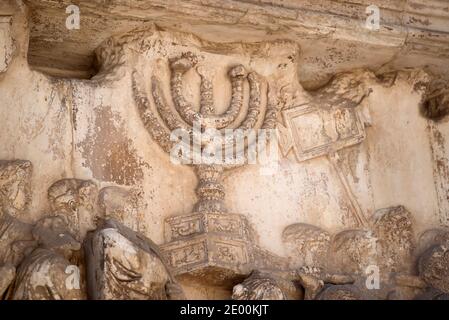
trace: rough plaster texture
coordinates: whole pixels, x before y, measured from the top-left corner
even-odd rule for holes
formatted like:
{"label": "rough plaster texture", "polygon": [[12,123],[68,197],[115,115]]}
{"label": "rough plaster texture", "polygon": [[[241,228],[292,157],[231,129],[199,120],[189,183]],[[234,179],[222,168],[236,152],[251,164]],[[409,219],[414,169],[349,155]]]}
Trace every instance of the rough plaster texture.
{"label": "rough plaster texture", "polygon": [[[273,175],[261,175],[259,165],[248,165],[225,172],[223,183],[226,192],[225,205],[230,213],[244,214],[253,229],[258,245],[282,258],[292,258],[282,238],[283,231],[289,224],[302,223],[317,226],[332,234],[361,227],[353,215],[355,198],[360,210],[368,220],[379,209],[403,205],[411,214],[414,236],[430,228],[448,224],[449,138],[449,123],[446,118],[436,122],[422,116],[420,106],[432,74],[419,69],[422,59],[413,59],[413,41],[422,41],[435,46],[436,53],[430,53],[426,58],[434,61],[432,69],[447,68],[447,50],[441,42],[447,41],[447,10],[438,10],[438,17],[431,16],[434,9],[423,10],[427,21],[414,18],[421,5],[416,1],[408,2],[398,18],[390,10],[384,19],[391,19],[393,30],[382,29],[376,36],[353,35],[357,26],[338,27],[350,23],[337,19],[333,10],[349,10],[346,3],[330,8],[305,1],[300,6],[294,1],[280,5],[235,1],[235,5],[205,6],[193,1],[183,4],[184,13],[172,13],[174,6],[164,15],[156,0],[141,10],[134,1],[131,9],[111,4],[102,17],[107,25],[112,12],[118,12],[120,23],[108,35],[126,32],[145,19],[146,25],[125,35],[106,40],[104,32],[94,37],[90,21],[84,30],[70,35],[54,22],[46,27],[53,32],[53,40],[44,37],[46,20],[64,16],[58,10],[65,4],[48,1],[25,1],[31,11],[24,6],[0,8],[12,17],[0,17],[0,160],[27,159],[33,164],[31,204],[21,219],[31,223],[51,212],[47,196],[47,188],[58,179],[73,178],[92,180],[100,187],[119,186],[139,190],[143,201],[128,219],[130,225],[159,245],[164,244],[164,219],[192,213],[198,198],[195,192],[198,180],[192,167],[171,164],[169,157],[145,129],[133,98],[132,71],[136,70],[145,80],[145,91],[151,92],[149,79],[153,74],[161,78],[166,96],[170,96],[168,60],[190,50],[200,56],[203,67],[213,74],[214,97],[218,111],[223,112],[231,96],[231,86],[227,77],[227,67],[241,63],[266,78],[268,85],[286,86],[286,92],[279,90],[285,110],[306,104],[335,105],[347,103],[351,98],[333,102],[325,97],[326,88],[341,88],[330,92],[333,97],[353,93],[353,89],[345,89],[338,77],[311,93],[302,87],[341,71],[350,79],[362,79],[358,86],[366,87],[369,92],[356,102],[356,108],[365,114],[363,129],[366,136],[360,143],[350,144],[338,150],[339,161],[335,162],[326,154],[299,162],[292,149],[280,159],[278,171]],[[183,286],[188,298],[214,299],[231,297],[229,288],[213,287],[187,282]],[[196,106],[200,101],[200,76],[193,71],[184,76],[184,95]],[[90,66],[89,60],[96,46],[101,71],[93,79],[59,78],[36,71],[32,67],[57,75],[84,77]],[[414,37],[412,28],[405,33],[398,21],[406,21],[408,28],[424,25],[445,35],[433,41],[431,35]],[[405,66],[415,68],[378,76],[360,67],[378,70],[380,66],[397,70]],[[82,233],[95,228],[95,213],[90,220],[82,221]],[[81,1],[90,16],[97,12],[94,1],[90,4]],[[352,44],[336,48],[327,46],[342,39]],[[315,18],[298,19],[302,13],[310,15],[313,8],[317,10]],[[367,54],[376,46],[380,47],[376,59]],[[192,12],[201,13],[202,17],[192,24]],[[279,115],[276,121],[284,128],[287,120]],[[56,46],[49,51],[43,43],[51,43]],[[327,13],[326,23],[333,26],[319,24]],[[28,28],[27,11],[33,27]],[[234,26],[223,31],[228,23]],[[209,25],[211,19],[217,19],[216,23]],[[323,33],[332,35],[319,39]],[[247,12],[238,15],[233,10]],[[302,37],[314,33],[314,38]]]}

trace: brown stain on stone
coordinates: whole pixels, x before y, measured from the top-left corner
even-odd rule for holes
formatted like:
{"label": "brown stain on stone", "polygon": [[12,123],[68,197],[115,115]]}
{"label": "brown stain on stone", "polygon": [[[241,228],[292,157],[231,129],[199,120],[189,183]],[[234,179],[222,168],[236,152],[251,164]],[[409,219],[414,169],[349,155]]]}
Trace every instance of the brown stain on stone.
{"label": "brown stain on stone", "polygon": [[122,185],[134,185],[143,179],[143,167],[148,165],[136,154],[136,150],[133,146],[132,141],[124,133],[127,131],[118,115],[113,113],[109,106],[100,106],[96,111],[95,123],[90,127],[88,135],[81,143],[77,144],[86,160],[84,166],[89,168],[92,172],[94,178],[104,181],[113,182]]}
{"label": "brown stain on stone", "polygon": [[[449,181],[449,160],[445,157],[440,158],[436,159],[436,168],[438,172],[445,181]],[[445,155],[443,154],[447,154],[445,148],[445,139],[444,137],[439,130],[434,130],[433,132],[434,136],[434,140],[436,145],[434,148],[440,148],[441,150],[440,154]],[[446,200],[449,200],[449,192],[448,190]]]}

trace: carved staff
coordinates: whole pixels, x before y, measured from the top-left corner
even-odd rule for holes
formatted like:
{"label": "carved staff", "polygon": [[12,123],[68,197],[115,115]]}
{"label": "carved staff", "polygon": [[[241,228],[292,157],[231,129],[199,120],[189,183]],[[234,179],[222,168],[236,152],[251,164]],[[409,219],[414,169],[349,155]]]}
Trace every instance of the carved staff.
{"label": "carved staff", "polygon": [[369,224],[364,214],[362,209],[359,204],[340,166],[339,161],[339,156],[337,152],[333,152],[328,154],[328,158],[333,166],[338,175],[339,179],[342,184],[350,202],[352,209],[353,214],[354,212],[354,217],[358,224],[362,227],[368,227]]}

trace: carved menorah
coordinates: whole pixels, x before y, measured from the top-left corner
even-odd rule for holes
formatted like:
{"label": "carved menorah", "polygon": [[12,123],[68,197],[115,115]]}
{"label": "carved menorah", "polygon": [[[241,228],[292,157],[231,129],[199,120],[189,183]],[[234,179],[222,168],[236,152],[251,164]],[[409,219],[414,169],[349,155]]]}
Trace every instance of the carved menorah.
{"label": "carved menorah", "polygon": [[[174,109],[169,105],[162,89],[162,82],[156,75],[152,75],[151,80],[152,102],[148,97],[140,81],[136,70],[133,74],[133,94],[145,127],[154,139],[164,151],[170,153],[175,143],[170,139],[171,133],[178,129],[185,129],[192,135],[196,123],[202,131],[212,128],[219,131],[223,138],[221,143],[217,148],[231,147],[238,154],[243,155],[246,161],[248,147],[256,143],[253,136],[249,137],[248,133],[263,129],[275,129],[279,109],[268,84],[266,89],[267,101],[266,106],[262,102],[262,85],[265,79],[255,72],[247,72],[244,66],[238,65],[231,67],[228,73],[231,84],[232,92],[229,107],[222,113],[217,115],[214,100],[212,79],[209,79],[198,65],[198,60],[194,54],[187,52],[176,58],[169,60],[170,72],[170,91]],[[195,212],[201,212],[222,213],[227,211],[223,203],[225,191],[221,181],[223,170],[235,167],[235,164],[225,163],[221,164],[193,164],[199,181],[196,191],[199,199],[196,205]],[[186,99],[183,93],[183,76],[195,67],[200,77],[200,105],[197,109]],[[225,134],[226,129],[238,129],[244,132],[246,141],[243,147],[237,147],[235,141]],[[248,105],[244,105],[245,97],[245,81],[248,81],[249,91]],[[200,142],[200,150],[209,147],[210,141],[201,141]],[[238,122],[239,115],[245,112],[245,117]]]}

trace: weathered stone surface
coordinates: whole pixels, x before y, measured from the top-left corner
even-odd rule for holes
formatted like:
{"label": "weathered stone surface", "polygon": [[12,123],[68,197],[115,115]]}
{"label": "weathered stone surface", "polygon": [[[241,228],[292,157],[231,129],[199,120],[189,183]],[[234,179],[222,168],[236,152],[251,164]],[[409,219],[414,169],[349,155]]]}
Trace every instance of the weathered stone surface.
{"label": "weathered stone surface", "polygon": [[283,239],[291,251],[291,255],[295,266],[303,266],[326,267],[327,262],[327,258],[331,237],[329,233],[315,226],[304,224],[295,224],[287,227],[283,233]]}
{"label": "weathered stone surface", "polygon": [[440,245],[444,245],[445,243],[449,242],[449,227],[437,227],[439,228],[434,228],[426,230],[419,235],[417,244],[416,253],[416,257],[420,257],[425,251],[434,246]]}
{"label": "weathered stone surface", "polygon": [[[80,30],[68,30],[65,23],[69,1],[3,0],[0,4],[0,279],[0,291],[8,290],[4,298],[25,299],[182,299],[228,299],[233,298],[320,299],[443,299],[447,293],[446,250],[449,237],[449,125],[447,113],[448,8],[446,1],[435,0],[428,4],[412,0],[400,4],[384,0],[375,1],[380,10],[379,31],[366,28],[367,4],[342,1],[172,1],[169,5],[162,1],[76,1],[80,11]],[[253,130],[265,129],[270,142],[260,148]],[[213,162],[229,148],[238,154],[236,161]],[[246,140],[237,142],[225,134],[231,129],[240,129]],[[64,275],[63,268],[78,271]],[[84,251],[76,250],[84,240]],[[202,134],[196,141],[195,129]]]}
{"label": "weathered stone surface", "polygon": [[[54,216],[41,219],[33,229],[33,235],[39,246],[31,252],[20,265],[17,271],[16,279],[10,290],[9,299],[16,300],[78,300],[86,298],[85,294],[80,290],[79,267],[74,265],[70,262],[73,252],[81,249],[81,244],[69,233],[68,224],[68,219],[64,216]],[[73,273],[73,279],[68,278],[70,273]]]}
{"label": "weathered stone surface", "polygon": [[25,215],[31,200],[30,195],[32,168],[32,164],[28,161],[17,160],[13,161],[0,161],[0,267],[9,264],[16,266],[21,262],[27,249],[34,246],[34,242],[31,233],[32,226],[21,220]]}
{"label": "weathered stone surface", "polygon": [[356,286],[352,285],[331,285],[324,289],[322,293],[319,295],[318,300],[364,300],[363,296],[357,288]]}
{"label": "weathered stone surface", "polygon": [[17,215],[27,209],[27,205],[29,205],[30,201],[32,165],[29,161],[23,161],[19,160],[15,161],[6,161],[2,160],[0,163],[0,187],[1,191],[0,196],[0,207],[3,212],[13,215]]}
{"label": "weathered stone surface", "polygon": [[13,281],[16,275],[16,270],[14,266],[10,265],[4,265],[0,267],[0,297],[4,297],[3,296],[7,289]]}
{"label": "weathered stone surface", "polygon": [[179,299],[182,293],[174,285],[175,281],[158,248],[152,241],[126,227],[116,220],[109,219],[95,231],[88,235],[85,245],[87,272],[88,294],[89,298],[97,300],[124,300],[128,299],[143,300],[157,300],[170,298]]}
{"label": "weathered stone surface", "polygon": [[76,237],[82,238],[86,232],[86,230],[92,227],[94,215],[94,208],[96,204],[98,191],[96,185],[92,181],[76,179],[63,179],[52,184],[48,190],[48,198],[52,212],[52,214],[66,216],[70,221],[69,228]]}
{"label": "weathered stone surface", "polygon": [[170,218],[166,220],[166,232],[168,243],[164,244],[161,249],[169,264],[176,274],[189,279],[226,286],[231,286],[237,281],[249,273],[255,264],[254,249],[249,224],[241,214],[199,213],[193,215]]}
{"label": "weathered stone surface", "polygon": [[332,270],[338,270],[343,273],[352,274],[364,274],[368,266],[374,265],[378,265],[378,252],[381,252],[378,248],[378,239],[371,231],[359,230],[346,230],[334,236],[331,244],[330,251],[331,256]]}
{"label": "weathered stone surface", "polygon": [[449,256],[448,252],[449,248],[447,244],[432,247],[423,253],[419,260],[419,273],[423,280],[431,287],[441,291],[445,293],[449,293]]}
{"label": "weathered stone surface", "polygon": [[[32,65],[53,74],[71,75],[87,77],[92,73],[93,49],[112,34],[119,34],[153,21],[161,28],[182,29],[209,40],[227,43],[234,42],[255,42],[270,39],[288,39],[296,41],[305,49],[298,72],[308,85],[315,86],[326,82],[332,74],[359,68],[369,67],[373,70],[392,70],[396,68],[428,66],[432,70],[447,74],[447,64],[443,61],[447,58],[448,24],[447,3],[443,0],[433,1],[429,3],[416,0],[404,3],[384,0],[377,0],[372,3],[322,0],[318,1],[234,1],[230,4],[212,0],[206,2],[197,0],[168,2],[160,0],[146,2],[131,0],[125,3],[115,0],[102,7],[101,2],[78,1],[81,15],[81,29],[76,32],[67,32],[64,23],[68,15],[65,10],[71,2],[67,0],[56,4],[49,0],[26,0],[31,9],[33,26],[31,35],[30,58]],[[371,30],[365,27],[367,5],[377,5],[380,11],[379,30]],[[97,17],[102,17],[101,25],[96,22]],[[39,24],[45,24],[47,28],[40,28]],[[60,57],[55,63],[54,55]]]}
{"label": "weathered stone surface", "polygon": [[372,217],[374,232],[379,240],[380,250],[380,254],[379,261],[386,272],[410,272],[412,268],[413,254],[415,248],[414,233],[412,225],[412,220],[411,213],[406,210],[403,206],[396,207],[377,210]]}
{"label": "weathered stone surface", "polygon": [[129,189],[113,186],[101,189],[98,198],[98,203],[100,211],[99,216],[104,219],[114,219],[119,221],[132,230],[139,230],[139,212],[142,208],[143,202],[142,195],[140,191],[136,189]]}
{"label": "weathered stone surface", "polygon": [[11,31],[11,22],[12,16],[0,16],[0,41],[1,45],[0,46],[0,74],[6,71],[12,59],[14,51],[14,46]]}
{"label": "weathered stone surface", "polygon": [[357,275],[337,274],[330,274],[320,268],[314,267],[306,266],[301,268],[297,271],[297,275],[300,284],[304,290],[304,300],[313,300],[318,298],[329,285],[343,285],[352,284],[357,280]]}
{"label": "weathered stone surface", "polygon": [[281,288],[272,277],[268,274],[264,274],[260,272],[254,272],[242,283],[234,286],[233,290],[232,299],[235,300],[285,300],[286,297]]}

